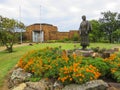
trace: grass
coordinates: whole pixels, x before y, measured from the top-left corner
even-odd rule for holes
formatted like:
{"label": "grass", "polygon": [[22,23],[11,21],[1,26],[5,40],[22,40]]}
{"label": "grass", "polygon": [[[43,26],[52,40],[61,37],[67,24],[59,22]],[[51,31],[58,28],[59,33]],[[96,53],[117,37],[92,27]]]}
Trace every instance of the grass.
{"label": "grass", "polygon": [[[57,47],[62,46],[62,49],[74,49],[74,45],[76,45],[77,48],[81,48],[80,44],[78,43],[42,43],[40,44],[33,44],[33,46],[23,46],[15,48],[14,47],[14,52],[12,53],[8,53],[5,51],[1,51],[0,54],[0,88],[3,84],[3,80],[4,81],[6,75],[8,74],[9,70],[11,70],[16,64],[19,60],[21,56],[28,52],[29,51],[35,49],[33,50],[47,47]],[[115,47],[120,46],[120,44],[115,44],[101,43],[91,43],[89,48],[94,47],[107,48],[107,49]]]}

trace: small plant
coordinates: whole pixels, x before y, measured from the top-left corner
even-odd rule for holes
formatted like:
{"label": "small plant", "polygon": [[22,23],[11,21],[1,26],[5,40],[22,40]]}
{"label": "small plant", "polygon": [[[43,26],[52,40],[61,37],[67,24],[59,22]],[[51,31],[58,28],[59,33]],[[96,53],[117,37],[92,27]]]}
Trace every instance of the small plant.
{"label": "small plant", "polygon": [[100,73],[101,73],[101,76],[106,76],[104,75],[108,74],[110,68],[109,67],[105,62],[104,63],[102,58],[97,58],[99,57],[94,58],[94,59],[90,57],[86,58],[83,58],[82,62],[84,66],[86,64],[90,65],[90,64],[98,68]]}
{"label": "small plant", "polygon": [[100,48],[99,47],[93,48],[92,46],[92,49],[94,52],[98,52]]}
{"label": "small plant", "polygon": [[109,58],[104,59],[104,62],[108,63],[107,64],[110,68],[110,72],[111,76],[115,81],[120,82],[120,58],[119,53],[117,54],[111,54]]}

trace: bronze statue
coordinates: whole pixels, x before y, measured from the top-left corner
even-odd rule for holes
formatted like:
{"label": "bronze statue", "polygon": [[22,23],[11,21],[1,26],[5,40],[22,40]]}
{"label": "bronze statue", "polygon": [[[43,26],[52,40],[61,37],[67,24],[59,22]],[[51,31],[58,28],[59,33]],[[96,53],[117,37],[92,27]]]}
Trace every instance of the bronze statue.
{"label": "bronze statue", "polygon": [[79,30],[81,41],[81,45],[83,50],[86,49],[87,46],[89,46],[89,32],[91,31],[92,27],[89,21],[86,20],[86,16],[84,15],[83,14],[82,19],[83,20],[80,25]]}

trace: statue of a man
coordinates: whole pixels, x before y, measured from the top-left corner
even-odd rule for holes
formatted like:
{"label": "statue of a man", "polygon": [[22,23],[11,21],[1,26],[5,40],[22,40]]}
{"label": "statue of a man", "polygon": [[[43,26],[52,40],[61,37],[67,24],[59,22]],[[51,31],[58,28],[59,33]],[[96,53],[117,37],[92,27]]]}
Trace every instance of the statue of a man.
{"label": "statue of a man", "polygon": [[79,30],[81,41],[81,45],[83,50],[86,49],[87,46],[89,46],[89,35],[88,35],[92,28],[92,27],[89,21],[86,20],[86,16],[84,15],[83,14],[82,19],[83,20],[80,25]]}

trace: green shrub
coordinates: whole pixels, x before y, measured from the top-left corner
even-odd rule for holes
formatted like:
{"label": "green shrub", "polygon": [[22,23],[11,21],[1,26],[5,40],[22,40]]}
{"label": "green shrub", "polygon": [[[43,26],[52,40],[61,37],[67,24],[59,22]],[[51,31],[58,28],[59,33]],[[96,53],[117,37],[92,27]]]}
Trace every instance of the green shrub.
{"label": "green shrub", "polygon": [[36,81],[34,80],[39,80],[41,78],[52,78],[57,79],[63,83],[64,84],[73,83],[71,82],[80,83],[80,84],[94,79],[100,78],[98,77],[102,74],[100,74],[98,69],[95,67],[91,65],[85,64],[87,65],[83,65],[81,64],[82,60],[82,56],[77,57],[76,54],[74,54],[67,56],[67,52],[65,50],[61,50],[58,48],[47,48],[39,50],[29,52],[22,57],[18,63],[18,66],[24,69],[24,70],[33,74],[32,78],[28,80]]}
{"label": "green shrub", "polygon": [[104,62],[107,63],[108,67],[109,65],[110,71],[111,76],[115,81],[120,82],[120,53],[115,54],[117,53],[113,54],[111,54],[109,58],[104,59]]}
{"label": "green shrub", "polygon": [[76,33],[75,33],[72,38],[73,41],[79,41],[79,35]]}
{"label": "green shrub", "polygon": [[76,54],[74,53],[71,55],[67,55],[67,52],[64,50],[59,49],[61,48],[49,48],[49,47],[42,49],[38,50],[34,50],[30,52],[29,52],[22,57],[18,63],[18,66],[22,68],[26,71],[32,73],[33,76],[28,80],[36,81],[41,79],[42,78],[52,78],[60,81],[64,84],[74,83],[81,84],[91,80],[98,79],[100,76],[101,78],[103,77],[109,74],[110,74],[110,76],[118,82],[120,82],[120,59],[119,55],[115,54],[113,54],[108,58],[105,59],[101,58],[94,58],[90,57],[76,56]]}
{"label": "green shrub", "polygon": [[98,68],[100,73],[101,73],[101,76],[105,76],[107,73],[108,75],[108,73],[110,70],[109,66],[104,62],[103,63],[103,59],[101,58],[94,58],[94,59],[91,57],[87,57],[89,58],[83,58],[82,63],[84,65],[88,64],[89,66],[90,64]]}

